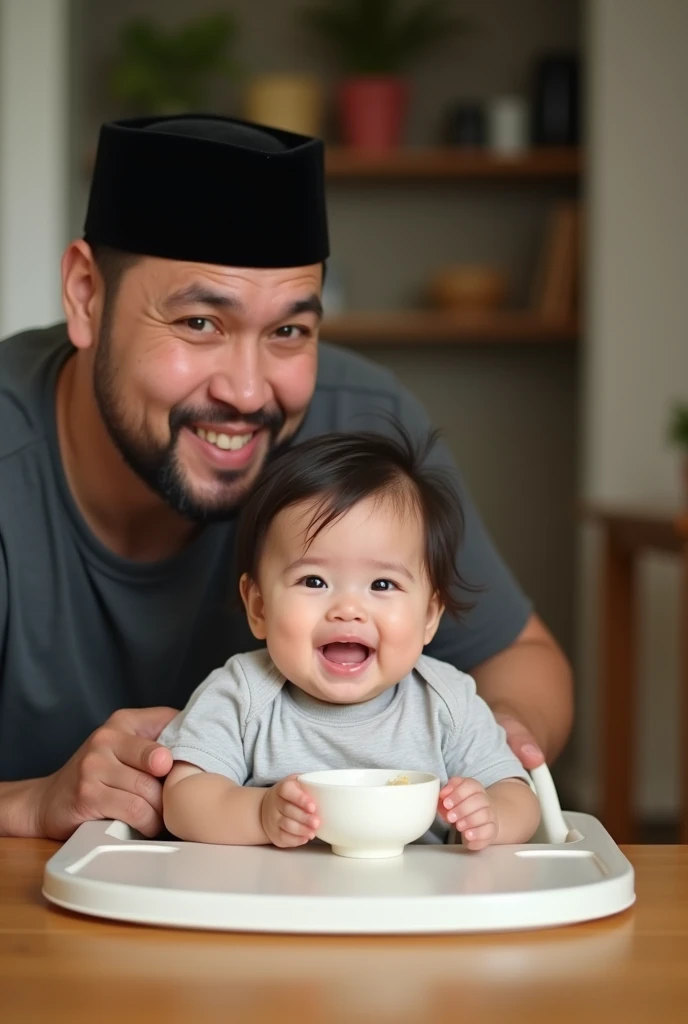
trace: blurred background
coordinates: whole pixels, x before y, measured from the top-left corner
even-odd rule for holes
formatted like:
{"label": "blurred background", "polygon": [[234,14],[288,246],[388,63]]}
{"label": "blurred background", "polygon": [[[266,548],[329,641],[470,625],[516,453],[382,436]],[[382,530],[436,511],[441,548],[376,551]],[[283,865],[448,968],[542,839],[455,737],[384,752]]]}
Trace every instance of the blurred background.
{"label": "blurred background", "polygon": [[[104,120],[131,115],[206,110],[321,135],[326,139],[332,249],[322,338],[353,347],[395,371],[427,406],[456,455],[496,543],[576,667],[578,714],[574,738],[557,768],[557,781],[567,804],[599,813],[601,803],[600,717],[606,680],[599,655],[616,613],[601,602],[602,528],[589,509],[613,506],[623,518],[637,507],[659,509],[664,530],[683,506],[688,419],[675,404],[688,397],[686,314],[688,130],[684,107],[688,92],[688,4],[679,0],[206,0],[0,0],[0,334],[60,319],[59,258],[65,242],[80,234],[98,128]],[[642,825],[671,836],[679,801],[679,699],[681,637],[688,627],[680,607],[681,560],[643,545],[638,560],[637,728],[632,735],[634,805]],[[629,660],[618,659],[617,685],[631,686]],[[630,734],[619,704],[619,742]],[[622,604],[630,575],[616,586]]]}

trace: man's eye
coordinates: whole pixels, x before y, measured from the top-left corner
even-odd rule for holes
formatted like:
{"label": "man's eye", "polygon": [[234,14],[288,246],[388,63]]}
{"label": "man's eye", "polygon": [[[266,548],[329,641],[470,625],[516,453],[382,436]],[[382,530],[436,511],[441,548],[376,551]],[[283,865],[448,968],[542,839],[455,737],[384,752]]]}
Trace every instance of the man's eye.
{"label": "man's eye", "polygon": [[321,589],[326,588],[326,584],[321,577],[310,575],[302,578],[299,582],[306,587],[313,589]]}
{"label": "man's eye", "polygon": [[377,579],[371,584],[371,589],[375,591],[382,592],[390,591],[398,589],[396,585],[393,581],[386,579]]}
{"label": "man's eye", "polygon": [[181,322],[191,330],[198,333],[209,333],[214,331],[215,327],[213,323],[209,318],[201,317],[190,317]]}
{"label": "man's eye", "polygon": [[275,330],[275,337],[286,340],[297,340],[297,339],[309,336],[310,332],[307,328],[296,325],[285,325]]}

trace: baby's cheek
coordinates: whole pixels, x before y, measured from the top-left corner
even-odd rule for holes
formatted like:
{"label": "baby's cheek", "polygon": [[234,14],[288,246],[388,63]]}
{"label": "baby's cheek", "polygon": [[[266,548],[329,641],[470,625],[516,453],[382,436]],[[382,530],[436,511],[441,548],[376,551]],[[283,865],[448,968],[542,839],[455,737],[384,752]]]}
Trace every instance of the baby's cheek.
{"label": "baby's cheek", "polygon": [[388,633],[384,639],[380,653],[380,662],[384,674],[390,678],[399,679],[411,671],[422,651],[422,638],[420,642],[413,630],[408,629]]}
{"label": "baby's cheek", "polygon": [[384,626],[383,638],[396,649],[407,651],[423,645],[425,620],[418,614],[407,614],[402,616],[390,617]]}
{"label": "baby's cheek", "polygon": [[293,602],[287,608],[283,607],[271,620],[271,634],[281,642],[293,645],[310,644],[313,627],[308,607],[304,607],[298,602]]}

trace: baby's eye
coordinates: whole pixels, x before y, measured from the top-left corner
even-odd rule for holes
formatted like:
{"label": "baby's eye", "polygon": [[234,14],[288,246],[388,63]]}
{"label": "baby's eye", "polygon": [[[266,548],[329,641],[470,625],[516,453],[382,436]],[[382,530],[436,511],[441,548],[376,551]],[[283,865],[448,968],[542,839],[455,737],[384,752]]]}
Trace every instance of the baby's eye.
{"label": "baby's eye", "polygon": [[386,592],[398,589],[396,585],[393,581],[385,579],[377,579],[372,583],[371,588],[372,590],[380,592]]}
{"label": "baby's eye", "polygon": [[326,584],[322,578],[318,576],[311,575],[302,578],[299,582],[303,585],[312,589],[321,589],[326,588]]}

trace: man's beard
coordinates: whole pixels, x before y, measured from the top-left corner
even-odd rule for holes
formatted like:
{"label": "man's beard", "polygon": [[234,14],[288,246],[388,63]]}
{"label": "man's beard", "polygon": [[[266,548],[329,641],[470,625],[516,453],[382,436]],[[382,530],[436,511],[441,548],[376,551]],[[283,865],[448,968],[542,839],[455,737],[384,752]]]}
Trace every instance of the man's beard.
{"label": "man's beard", "polygon": [[286,418],[281,410],[263,410],[250,414],[241,414],[231,406],[219,403],[202,408],[179,405],[172,408],[169,415],[170,440],[164,445],[152,438],[142,422],[137,430],[127,417],[111,354],[109,331],[107,325],[101,333],[95,357],[93,384],[99,409],[111,439],[127,464],[145,484],[179,514],[193,521],[205,523],[227,519],[233,515],[247,495],[249,486],[241,487],[241,481],[251,470],[215,470],[216,481],[227,486],[229,495],[204,502],[195,496],[179,461],[178,446],[180,432],[185,426],[193,430],[195,423],[228,425],[232,420],[267,430],[269,441],[265,462],[275,457],[288,444],[290,437],[277,440]]}

